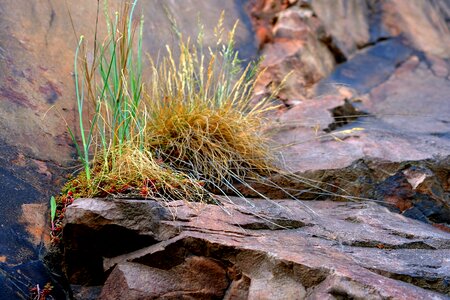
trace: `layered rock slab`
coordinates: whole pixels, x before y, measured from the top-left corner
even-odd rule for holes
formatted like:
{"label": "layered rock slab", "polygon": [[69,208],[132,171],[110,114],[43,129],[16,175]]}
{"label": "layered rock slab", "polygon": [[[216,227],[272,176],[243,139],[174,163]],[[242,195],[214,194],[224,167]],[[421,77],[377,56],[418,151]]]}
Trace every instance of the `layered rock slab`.
{"label": "layered rock slab", "polygon": [[[400,299],[423,298],[446,299],[444,295],[450,293],[450,266],[448,260],[450,253],[450,235],[433,227],[390,212],[385,208],[371,202],[343,203],[326,201],[310,202],[287,200],[270,201],[258,199],[222,198],[223,206],[178,202],[165,203],[149,200],[132,200],[78,199],[67,210],[67,224],[64,230],[66,269],[82,278],[89,267],[69,259],[79,252],[89,252],[98,260],[93,263],[98,275],[95,284],[106,282],[102,292],[102,299],[110,299],[107,295],[130,295],[131,299],[152,299],[157,296],[168,299],[182,295],[208,299],[213,294],[228,299],[262,299],[321,299],[341,296],[380,299],[390,298]],[[139,239],[127,242],[135,251],[129,252],[126,248],[118,257],[97,246],[101,243],[84,244],[77,228],[94,237],[119,243],[121,239],[113,233],[102,231],[103,227],[115,225],[140,236],[153,236],[147,247],[136,244]],[[137,227],[123,222],[127,214],[123,209],[124,204],[134,208],[130,211],[159,211],[157,220],[161,227],[153,227],[151,214]],[[201,283],[205,277],[216,283],[210,288]],[[134,275],[142,273],[142,281],[140,285],[135,284]],[[186,278],[193,278],[193,285],[186,285]],[[97,207],[108,207],[104,211]],[[198,268],[198,264],[209,266]]]}

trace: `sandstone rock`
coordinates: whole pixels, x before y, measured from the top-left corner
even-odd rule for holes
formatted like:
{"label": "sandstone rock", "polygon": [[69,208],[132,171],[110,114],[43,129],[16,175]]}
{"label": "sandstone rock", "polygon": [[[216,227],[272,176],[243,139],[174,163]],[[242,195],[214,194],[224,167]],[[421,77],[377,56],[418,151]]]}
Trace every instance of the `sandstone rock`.
{"label": "sandstone rock", "polygon": [[285,86],[280,92],[279,97],[286,100],[291,99],[305,99],[306,96],[310,96],[316,83],[329,74],[333,68],[334,64],[334,59],[325,46],[319,41],[310,34],[305,40],[292,40],[281,43],[271,44],[266,45],[261,54],[265,57],[261,67],[267,68],[266,71],[260,79],[260,84],[266,87],[270,84],[278,85],[286,78]]}
{"label": "sandstone rock", "polygon": [[[450,152],[450,145],[447,137],[450,130],[447,120],[450,115],[447,102],[449,92],[447,79],[435,75],[434,71],[422,60],[415,56],[408,58],[412,51],[402,45],[395,55],[396,40],[390,40],[378,44],[372,48],[386,48],[379,52],[373,49],[358,53],[346,63],[339,66],[336,72],[340,74],[335,82],[346,81],[349,87],[362,93],[369,91],[369,93],[346,101],[346,95],[324,95],[309,101],[301,102],[281,116],[273,137],[274,141],[280,148],[280,167],[300,175],[294,179],[283,176],[272,178],[269,186],[274,183],[289,188],[296,197],[313,199],[337,194],[347,196],[358,195],[373,199],[373,184],[380,184],[388,179],[387,174],[394,175],[407,169],[406,165],[411,161],[430,160],[439,165],[439,156],[442,160],[441,169],[431,177],[438,178],[440,187],[433,192],[413,191],[411,187],[399,189],[405,196],[389,198],[396,205],[418,205],[409,213],[419,219],[431,221],[421,214],[436,214],[440,207],[448,207],[444,200],[448,198],[448,173],[444,171],[448,166],[448,159]],[[365,77],[363,67],[364,56],[375,52],[383,67],[378,69],[382,74],[372,73]],[[443,208],[444,215],[440,216],[438,223],[446,221],[447,208]],[[402,55],[405,62],[396,68],[397,61]],[[278,188],[278,192],[270,195],[276,197],[285,197]],[[385,196],[375,198],[383,201],[388,199],[387,193],[381,193]],[[408,200],[407,189],[413,197]],[[268,187],[257,186],[266,192]],[[409,204],[399,202],[415,200]],[[384,171],[385,175],[379,176]],[[392,168],[392,162],[396,167]],[[426,164],[425,169],[430,167]]]}
{"label": "sandstone rock", "polygon": [[295,5],[286,1],[250,1],[250,8],[252,22],[260,42],[261,53],[264,58],[261,65],[267,69],[259,83],[258,92],[264,92],[272,83],[276,85],[280,84],[289,72],[293,71],[287,79],[285,86],[281,91],[279,97],[287,102],[302,99],[311,95],[312,87],[321,79],[328,75],[334,67],[335,59],[323,41],[323,28],[319,20],[314,16],[309,6],[303,7]]}
{"label": "sandstone rock", "polygon": [[[85,35],[91,42],[94,35],[97,7],[97,1],[84,0],[66,5],[62,2],[50,1],[43,4],[37,1],[21,1],[3,0],[0,4],[0,11],[2,23],[0,49],[0,96],[2,100],[0,104],[0,123],[1,137],[10,145],[21,147],[27,154],[41,160],[51,160],[65,165],[71,158],[70,138],[66,131],[66,120],[70,126],[75,127],[75,95],[72,76],[74,51],[77,43],[77,38],[73,32],[68,13],[69,9],[77,35]],[[145,20],[144,41],[143,50],[154,55],[164,51],[166,44],[172,46],[178,42],[169,19],[173,19],[186,37],[191,36],[195,38],[199,32],[198,19],[205,25],[205,47],[214,46],[216,42],[212,32],[222,11],[226,13],[224,27],[230,30],[238,18],[242,20],[236,32],[236,45],[245,60],[256,55],[252,32],[247,25],[248,21],[243,13],[241,0],[226,2],[216,0],[208,3],[198,0],[188,0],[181,3],[170,1],[152,0],[135,11],[142,12]],[[101,7],[99,29],[101,38],[105,31],[104,21]],[[118,10],[120,0],[110,1],[111,11]],[[144,65],[148,63],[144,58]]]}
{"label": "sandstone rock", "polygon": [[35,246],[43,245],[48,246],[50,245],[50,234],[48,230],[49,226],[47,219],[47,214],[48,208],[46,204],[22,204],[22,214],[20,218],[21,223],[25,225],[27,232],[31,238],[31,243]]}
{"label": "sandstone rock", "polygon": [[[361,93],[367,93],[372,88],[386,80],[399,64],[408,58],[410,52],[405,45],[425,52],[430,58],[433,71],[437,76],[444,77],[448,76],[448,65],[443,59],[450,57],[449,39],[450,33],[448,24],[449,6],[445,1],[439,0],[426,2],[416,1],[405,2],[393,0],[377,1],[335,1],[331,4],[326,1],[316,0],[306,4],[301,1],[290,3],[279,1],[258,1],[254,0],[252,6],[253,25],[258,33],[262,27],[265,33],[260,41],[263,54],[268,58],[264,66],[269,66],[268,77],[275,78],[274,82],[280,82],[285,75],[292,71],[293,75],[280,97],[287,103],[300,99],[312,97],[315,93],[312,89],[317,81],[329,74],[329,66],[335,61],[339,63],[351,59],[351,63],[338,66],[336,71],[326,81],[322,82],[319,93],[335,82],[355,88]],[[277,63],[283,65],[274,69],[270,57],[277,57],[277,53],[281,53]],[[399,37],[403,37],[403,45],[398,44]],[[296,42],[301,42],[302,47],[292,45]],[[268,84],[271,80],[265,79],[262,84]],[[315,70],[308,68],[311,64],[315,66]],[[293,52],[299,59],[293,60]],[[394,38],[394,42],[385,41]],[[292,43],[282,46],[287,41]],[[284,53],[290,53],[287,57]],[[304,63],[296,63],[297,60]],[[357,55],[357,59],[352,58]]]}
{"label": "sandstone rock", "polygon": [[[425,106],[420,99],[408,98],[408,93],[405,86],[399,86],[395,89],[396,95],[385,102],[377,105],[379,108],[383,107],[383,111],[378,111],[379,115],[373,115],[363,116],[352,122],[328,133],[324,131],[334,122],[330,110],[346,103],[338,98],[332,102],[327,99],[312,101],[305,101],[290,110],[286,115],[281,117],[279,128],[274,138],[278,145],[284,145],[281,153],[283,166],[289,170],[294,172],[345,168],[359,159],[367,157],[381,160],[399,162],[409,160],[419,160],[432,158],[436,156],[449,156],[450,146],[445,136],[446,124],[440,121],[440,114],[432,117],[432,111],[446,105],[426,107],[430,114],[414,115],[414,105]],[[409,113],[397,106],[401,104],[395,100],[401,98],[407,103],[411,102]],[[437,101],[446,101],[437,94],[435,99],[430,90],[427,97],[432,97]],[[411,127],[401,127],[400,126],[411,123]],[[308,115],[313,109],[315,114]],[[363,110],[366,114],[369,110]],[[339,118],[336,124],[340,124]],[[402,149],[408,149],[405,153]]]}
{"label": "sandstone rock", "polygon": [[103,282],[102,271],[102,264],[98,263],[101,257],[111,257],[129,252],[176,235],[177,229],[173,227],[168,227],[160,222],[173,218],[169,211],[163,208],[158,201],[136,201],[119,202],[97,201],[92,198],[85,201],[76,200],[66,214],[66,224],[64,228],[64,240],[65,272],[72,283],[95,285]]}
{"label": "sandstone rock", "polygon": [[273,28],[273,32],[275,40],[274,42],[282,42],[285,40],[295,39],[300,40],[305,40],[309,32],[313,31],[310,25],[312,14],[311,16],[305,13],[305,11],[298,7],[293,7],[286,10],[280,12],[277,16],[277,21]]}
{"label": "sandstone rock", "polygon": [[96,300],[99,298],[102,288],[102,286],[88,286],[74,285],[70,285],[73,294],[73,298],[77,300]]}
{"label": "sandstone rock", "polygon": [[[390,212],[385,208],[371,202],[345,203],[324,201],[306,202],[287,200],[276,200],[270,201],[258,199],[248,200],[230,197],[221,199],[223,206],[200,204],[190,204],[180,201],[164,204],[165,209],[175,212],[174,218],[162,223],[180,229],[180,234],[136,251],[112,258],[106,258],[104,262],[106,269],[114,268],[104,287],[102,297],[142,297],[146,295],[187,296],[199,286],[203,287],[202,292],[207,294],[211,286],[199,283],[210,278],[222,278],[210,281],[225,295],[230,295],[232,290],[249,299],[269,298],[274,299],[326,299],[339,296],[381,299],[390,297],[397,299],[426,298],[445,299],[445,294],[450,292],[449,280],[450,274],[447,258],[450,253],[450,235],[431,226]],[[96,203],[97,208],[112,200],[92,199],[78,199],[79,203]],[[93,227],[88,224],[73,224],[91,231]],[[114,200],[119,203],[135,202],[128,200]],[[194,293],[194,298],[209,298]],[[171,293],[174,289],[180,292],[176,295]],[[78,210],[76,205],[67,210]],[[93,214],[101,215],[100,211],[92,211]],[[147,206],[146,202],[140,201],[140,205]],[[192,284],[187,287],[187,277]],[[202,267],[195,267],[198,261]],[[215,267],[206,268],[204,264]],[[73,235],[71,240],[79,238]]]}
{"label": "sandstone rock", "polygon": [[[344,205],[342,209],[354,214],[343,221],[317,204],[307,203],[328,220],[314,226],[304,213],[295,218],[276,211],[269,218],[264,214],[274,208],[269,205],[258,211],[263,219],[250,216],[255,207],[242,204],[239,212],[228,205],[226,211],[233,213],[233,221],[215,206],[188,208],[180,201],[165,208],[156,203],[133,202],[122,204],[83,202],[64,233],[69,237],[81,237],[65,244],[66,272],[74,282],[94,284],[105,281],[104,265],[110,269],[130,262],[160,271],[167,257],[176,262],[170,269],[186,264],[190,257],[217,261],[226,266],[229,288],[223,292],[226,298],[290,298],[293,294],[319,299],[342,297],[381,298],[430,298],[436,295],[410,284],[448,294],[447,237],[434,236],[438,229],[402,218],[407,215],[448,231],[449,159],[435,160],[436,156],[449,157],[448,131],[449,27],[450,6],[445,0],[415,1],[389,0],[377,1],[336,1],[331,4],[319,1],[264,0],[253,14],[261,50],[268,56],[265,65],[270,68],[262,83],[263,90],[271,81],[278,82],[290,71],[294,71],[281,96],[289,106],[299,102],[299,108],[290,111],[281,118],[282,127],[275,139],[277,143],[291,145],[282,149],[282,162],[300,175],[294,179],[283,177],[273,179],[277,183],[295,189],[295,197],[325,198],[340,194],[349,197],[363,197],[391,203],[388,207],[404,215],[389,214],[377,206],[368,210]],[[64,2],[51,1],[47,2],[1,0],[0,5],[0,182],[2,189],[0,194],[2,229],[0,233],[0,298],[28,297],[28,285],[39,283],[42,287],[50,279],[39,259],[40,249],[30,243],[29,235],[17,221],[23,204],[47,201],[64,179],[61,175],[71,158],[72,150],[61,114],[70,125],[75,122],[72,64],[76,42]],[[237,17],[243,21],[237,31],[237,45],[244,57],[255,55],[252,33],[242,9],[243,1],[172,1],[152,0],[151,5],[142,6],[146,24],[144,49],[156,54],[162,45],[175,43],[164,5],[182,30],[194,36],[199,12],[208,30],[213,28],[222,9],[226,11],[225,27],[230,28]],[[95,13],[91,1],[83,0],[69,4],[77,33],[89,36],[94,27]],[[343,83],[333,95],[305,101],[316,93],[315,84],[329,75],[317,88],[318,94],[334,93],[333,85]],[[40,233],[45,222],[32,222],[28,216],[24,220],[31,232]],[[131,257],[149,257],[141,260],[126,258],[127,252],[138,250]],[[337,206],[325,202],[328,209],[340,211]],[[207,31],[205,38],[207,46],[212,42]],[[333,73],[334,63],[343,63]],[[354,228],[339,227],[352,222]],[[275,231],[280,236],[264,235]],[[341,18],[352,13],[354,18]],[[372,239],[373,232],[382,234]],[[152,266],[154,260],[163,262]]]}

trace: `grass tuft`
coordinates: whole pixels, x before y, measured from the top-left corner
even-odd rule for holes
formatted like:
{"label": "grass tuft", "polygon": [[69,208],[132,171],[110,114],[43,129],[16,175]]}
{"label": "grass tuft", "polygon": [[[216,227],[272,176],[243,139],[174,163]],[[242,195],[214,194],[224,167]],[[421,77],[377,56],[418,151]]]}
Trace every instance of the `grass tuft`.
{"label": "grass tuft", "polygon": [[157,63],[150,57],[149,77],[144,81],[142,62],[142,42],[143,18],[136,22],[134,13],[137,1],[122,4],[121,11],[111,16],[105,4],[108,35],[100,45],[95,34],[93,58],[89,64],[84,37],[79,38],[75,61],[75,81],[79,118],[80,143],[69,127],[69,132],[75,144],[84,171],[68,182],[64,190],[78,197],[105,196],[109,194],[162,198],[166,200],[183,199],[194,201],[210,201],[209,194],[214,191],[233,190],[232,182],[243,182],[248,178],[257,178],[269,174],[273,169],[273,160],[264,131],[265,113],[273,108],[264,100],[253,102],[254,88],[259,75],[258,64],[250,64],[244,68],[234,48],[234,35],[237,25],[226,35],[223,26],[223,13],[214,32],[217,39],[216,47],[204,54],[203,31],[199,35],[194,43],[180,35],[179,45],[174,49],[167,47],[165,56]]}

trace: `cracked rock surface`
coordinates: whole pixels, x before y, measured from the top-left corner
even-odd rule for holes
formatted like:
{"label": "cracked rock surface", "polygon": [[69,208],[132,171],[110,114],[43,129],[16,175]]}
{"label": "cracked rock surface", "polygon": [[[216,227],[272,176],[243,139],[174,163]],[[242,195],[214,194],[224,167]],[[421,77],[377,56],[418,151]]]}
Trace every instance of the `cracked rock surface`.
{"label": "cracked rock surface", "polygon": [[[179,297],[192,297],[196,299],[334,299],[339,297],[373,299],[446,299],[445,294],[450,294],[450,234],[428,225],[391,212],[382,206],[370,202],[358,203],[325,201],[307,202],[288,200],[273,200],[230,198],[221,198],[222,206],[181,202],[164,203],[150,200],[130,200],[78,199],[67,209],[67,223],[64,229],[64,252],[67,274],[74,284],[103,285],[100,299],[173,299]],[[123,237],[106,228],[121,228],[127,238],[127,249],[123,248],[120,253],[112,253],[110,247],[124,243]],[[147,220],[134,224],[125,221],[131,211],[143,213]],[[123,209],[126,205],[133,209]]]}

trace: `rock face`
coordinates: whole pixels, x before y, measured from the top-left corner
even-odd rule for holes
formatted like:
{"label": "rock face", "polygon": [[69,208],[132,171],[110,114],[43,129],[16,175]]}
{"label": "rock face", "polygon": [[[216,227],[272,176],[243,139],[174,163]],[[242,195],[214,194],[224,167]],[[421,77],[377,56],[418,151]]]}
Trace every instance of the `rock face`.
{"label": "rock face", "polygon": [[[4,142],[21,150],[28,157],[65,164],[71,159],[70,139],[66,131],[66,122],[75,128],[75,97],[72,78],[74,53],[78,37],[74,34],[69,16],[73,18],[76,35],[83,35],[93,40],[98,2],[84,0],[66,5],[59,1],[49,1],[43,4],[37,1],[23,1],[1,0],[0,5],[1,22],[0,65],[0,100],[1,117],[0,128]],[[142,4],[136,11],[142,11],[146,26],[143,49],[155,55],[164,50],[165,45],[173,45],[177,43],[176,35],[172,30],[170,18],[188,36],[196,37],[200,29],[197,17],[205,24],[205,47],[213,46],[213,30],[222,11],[226,13],[224,24],[225,29],[231,29],[236,20],[241,19],[236,35],[236,44],[244,59],[256,56],[256,48],[253,42],[253,35],[241,7],[241,0],[223,2],[219,1],[205,3],[198,0],[189,0],[182,3],[153,0]],[[102,6],[100,7],[99,36],[104,33]],[[110,1],[111,12],[118,9],[120,0]]]}
{"label": "rock face", "polygon": [[[450,292],[450,266],[448,260],[450,253],[450,234],[420,222],[390,212],[385,208],[371,202],[349,203],[324,201],[312,202],[231,198],[222,198],[222,206],[181,202],[163,203],[150,200],[128,200],[78,199],[67,209],[67,224],[64,230],[64,247],[69,279],[75,273],[81,281],[91,277],[91,284],[105,284],[99,299],[173,299],[181,297],[196,299],[333,299],[338,297],[368,299],[445,299]],[[111,225],[136,237],[125,241],[133,252],[111,253],[100,245],[125,242],[121,236],[107,230]],[[72,260],[80,253],[90,251],[93,260]],[[123,220],[135,218],[141,214],[145,221],[132,224]],[[152,236],[145,247],[139,244],[142,238]],[[85,243],[85,235],[93,237],[89,244]],[[148,211],[158,211],[149,216]]]}
{"label": "rock face", "polygon": [[[439,61],[442,74],[448,74],[448,64],[441,61],[450,58],[450,31],[448,21],[450,6],[446,0],[420,1],[385,0],[381,1],[363,0],[339,0],[331,2],[324,0],[305,1],[301,0],[288,1],[282,0],[251,0],[249,6],[250,13],[260,47],[265,58],[262,64],[268,68],[268,73],[261,81],[262,89],[271,82],[281,82],[289,72],[292,72],[280,96],[285,103],[290,104],[316,95],[314,89],[321,79],[329,77],[335,65],[353,60],[361,51],[374,53],[375,57],[356,58],[357,63],[361,63],[363,73],[370,74],[376,85],[384,77],[383,81],[402,62],[408,57],[406,46],[426,53],[427,59]],[[387,40],[392,40],[389,45],[401,40],[402,45],[390,46],[381,51],[381,56],[376,54],[383,46],[377,44]],[[357,84],[367,79],[350,74],[352,81]],[[342,68],[351,67],[351,64],[338,65],[337,70],[331,75],[332,79]],[[341,84],[350,84],[346,81],[335,80]]]}

